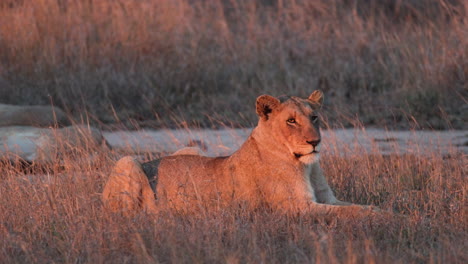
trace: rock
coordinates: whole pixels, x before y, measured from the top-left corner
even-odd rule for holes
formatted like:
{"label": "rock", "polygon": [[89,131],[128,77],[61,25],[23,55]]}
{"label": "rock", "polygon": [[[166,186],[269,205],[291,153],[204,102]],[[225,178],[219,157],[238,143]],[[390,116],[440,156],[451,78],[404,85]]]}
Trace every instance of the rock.
{"label": "rock", "polygon": [[90,151],[108,145],[101,133],[98,129],[86,126],[72,126],[59,129],[27,127],[21,126],[13,126],[11,127],[0,127],[0,158],[14,160],[21,159],[30,162],[36,162],[40,163],[55,162],[59,161],[63,155],[76,151]]}
{"label": "rock", "polygon": [[69,121],[66,114],[58,107],[48,106],[42,106],[38,105],[32,106],[20,106],[16,105],[0,104],[0,127],[11,126],[25,126],[48,127],[56,125],[63,126],[69,125]]}

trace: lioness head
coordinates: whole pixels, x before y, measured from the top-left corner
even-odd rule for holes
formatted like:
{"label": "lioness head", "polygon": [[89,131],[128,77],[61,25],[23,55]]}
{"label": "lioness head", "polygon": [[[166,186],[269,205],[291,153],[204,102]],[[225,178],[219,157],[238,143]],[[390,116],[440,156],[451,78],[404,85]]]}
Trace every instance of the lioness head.
{"label": "lioness head", "polygon": [[264,137],[269,137],[269,140],[275,148],[281,149],[292,158],[297,160],[305,164],[311,164],[317,162],[319,158],[320,143],[321,139],[319,128],[319,120],[317,112],[322,106],[323,98],[323,92],[316,90],[306,99],[290,96],[282,96],[278,98],[267,95],[258,96],[256,103],[256,109],[257,113],[260,118],[258,126],[261,128]]}

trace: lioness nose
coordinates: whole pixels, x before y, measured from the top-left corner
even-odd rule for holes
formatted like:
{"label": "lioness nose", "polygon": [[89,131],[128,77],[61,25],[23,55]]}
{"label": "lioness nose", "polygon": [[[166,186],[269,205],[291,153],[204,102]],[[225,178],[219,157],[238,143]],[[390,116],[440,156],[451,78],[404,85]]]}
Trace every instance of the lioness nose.
{"label": "lioness nose", "polygon": [[313,145],[311,146],[315,147],[320,143],[320,139],[316,140],[306,141],[307,143]]}

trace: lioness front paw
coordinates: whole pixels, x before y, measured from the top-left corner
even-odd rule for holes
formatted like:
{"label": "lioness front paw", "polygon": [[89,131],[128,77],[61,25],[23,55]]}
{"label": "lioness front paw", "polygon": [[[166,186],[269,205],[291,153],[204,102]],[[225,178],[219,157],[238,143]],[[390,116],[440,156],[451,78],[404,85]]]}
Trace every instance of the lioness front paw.
{"label": "lioness front paw", "polygon": [[346,218],[357,218],[368,217],[372,215],[374,215],[381,212],[381,209],[375,206],[361,205],[350,205],[352,206],[347,206],[342,208],[342,216]]}

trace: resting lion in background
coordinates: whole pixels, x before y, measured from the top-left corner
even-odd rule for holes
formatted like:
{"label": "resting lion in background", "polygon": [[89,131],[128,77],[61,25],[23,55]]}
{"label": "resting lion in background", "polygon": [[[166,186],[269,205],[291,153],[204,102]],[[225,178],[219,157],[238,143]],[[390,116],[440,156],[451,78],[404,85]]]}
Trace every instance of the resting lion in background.
{"label": "resting lion in background", "polygon": [[105,186],[103,193],[103,203],[112,210],[128,212],[142,210],[152,213],[156,213],[163,208],[170,208],[182,211],[213,207],[217,208],[245,204],[253,208],[266,205],[274,210],[296,213],[308,212],[319,215],[358,215],[373,212],[372,207],[356,205],[338,200],[333,193],[324,176],[319,164],[321,136],[319,129],[319,119],[317,113],[323,103],[323,92],[316,90],[306,99],[290,96],[273,97],[268,95],[257,97],[256,110],[260,121],[244,144],[231,156],[214,158],[202,156],[194,149],[183,150],[175,154],[142,164],[128,156],[121,159],[117,162]]}

